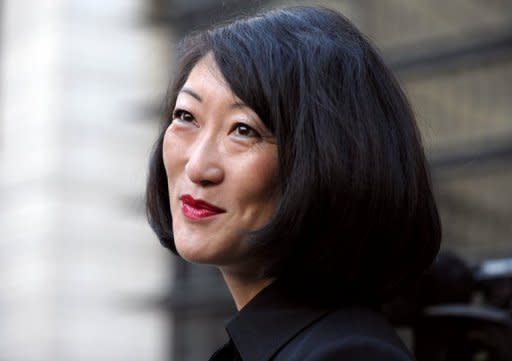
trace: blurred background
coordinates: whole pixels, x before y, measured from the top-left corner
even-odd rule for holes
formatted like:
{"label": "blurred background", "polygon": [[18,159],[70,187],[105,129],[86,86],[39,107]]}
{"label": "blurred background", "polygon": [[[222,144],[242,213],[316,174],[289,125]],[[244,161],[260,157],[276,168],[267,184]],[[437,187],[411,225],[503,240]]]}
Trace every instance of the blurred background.
{"label": "blurred background", "polygon": [[444,228],[444,249],[455,251],[468,265],[512,256],[512,0],[345,0],[333,1],[100,0],[2,0],[0,8],[0,360],[17,361],[74,360],[148,360],[205,360],[225,339],[223,325],[235,309],[216,271],[207,267],[187,267],[161,248],[147,225],[144,214],[143,197],[148,157],[158,130],[164,96],[173,65],[175,42],[190,30],[201,28],[230,16],[288,4],[322,4],[342,11],[375,43],[397,75],[414,106],[432,166],[433,178]]}

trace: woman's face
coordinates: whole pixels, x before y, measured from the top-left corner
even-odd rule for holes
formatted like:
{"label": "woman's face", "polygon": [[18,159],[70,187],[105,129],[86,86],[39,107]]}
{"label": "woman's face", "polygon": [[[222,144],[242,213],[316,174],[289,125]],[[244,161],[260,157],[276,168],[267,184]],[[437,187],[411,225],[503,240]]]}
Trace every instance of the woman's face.
{"label": "woman's face", "polygon": [[277,148],[273,136],[255,112],[233,94],[217,67],[212,55],[206,55],[193,69],[178,95],[172,121],[165,134],[163,148],[163,156],[168,182],[173,231],[177,251],[183,258],[193,262],[212,264],[222,267],[243,267],[249,264],[249,246],[244,240],[244,234],[265,224],[274,212],[277,199]]}

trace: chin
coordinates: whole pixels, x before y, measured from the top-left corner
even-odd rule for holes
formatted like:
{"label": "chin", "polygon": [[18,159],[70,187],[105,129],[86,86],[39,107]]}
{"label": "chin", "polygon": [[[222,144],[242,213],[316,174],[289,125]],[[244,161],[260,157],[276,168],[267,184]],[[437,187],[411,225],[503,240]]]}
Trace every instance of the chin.
{"label": "chin", "polygon": [[185,246],[180,246],[178,242],[176,242],[176,249],[179,256],[183,259],[189,262],[194,263],[204,264],[205,263],[209,263],[211,257],[204,254],[204,250],[194,248],[189,246],[191,245]]}
{"label": "chin", "polygon": [[200,264],[217,265],[221,257],[217,254],[212,254],[206,251],[204,247],[193,247],[190,243],[192,242],[186,242],[186,245],[176,242],[176,250],[180,257],[189,262],[192,263]]}
{"label": "chin", "polygon": [[228,254],[224,253],[221,254],[217,253],[206,253],[205,250],[195,250],[188,247],[181,248],[177,247],[177,250],[180,257],[186,261],[191,263],[212,266],[220,268],[229,267],[233,265],[238,263],[239,258],[232,254]]}

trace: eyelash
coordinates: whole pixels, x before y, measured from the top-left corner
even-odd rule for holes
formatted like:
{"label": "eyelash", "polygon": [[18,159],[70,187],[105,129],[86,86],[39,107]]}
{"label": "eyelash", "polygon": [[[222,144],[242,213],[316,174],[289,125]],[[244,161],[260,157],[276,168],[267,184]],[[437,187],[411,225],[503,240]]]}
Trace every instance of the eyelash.
{"label": "eyelash", "polygon": [[[172,116],[172,120],[176,120],[177,119],[184,122],[192,122],[194,119],[193,115],[189,112],[181,109],[175,109]],[[187,120],[182,118],[184,116],[188,116],[191,118]]]}
{"label": "eyelash", "polygon": [[[242,122],[237,122],[233,127],[231,131],[237,133],[236,135],[243,137],[249,137],[262,138],[261,134],[252,127]],[[181,109],[175,109],[172,116],[172,120],[177,120],[188,123],[194,121],[193,115],[189,112],[185,110]],[[240,129],[245,128],[251,135],[245,135],[240,133]]]}
{"label": "eyelash", "polygon": [[[250,137],[261,138],[261,136],[255,129],[248,125],[244,123],[236,123],[233,128],[233,131],[238,133],[237,135],[244,137]],[[240,129],[243,128],[244,128],[252,134],[250,135],[246,135],[240,134]]]}

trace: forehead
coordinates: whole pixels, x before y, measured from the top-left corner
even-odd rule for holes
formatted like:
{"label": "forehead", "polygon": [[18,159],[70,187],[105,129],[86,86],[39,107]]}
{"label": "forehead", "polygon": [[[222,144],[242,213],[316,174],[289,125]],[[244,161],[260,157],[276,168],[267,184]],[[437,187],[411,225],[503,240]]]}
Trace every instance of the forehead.
{"label": "forehead", "polygon": [[197,63],[192,69],[180,91],[180,94],[184,90],[193,90],[194,92],[207,93],[211,93],[211,95],[228,95],[235,100],[236,98],[228,83],[222,74],[215,61],[213,55],[209,53],[197,62]]}

